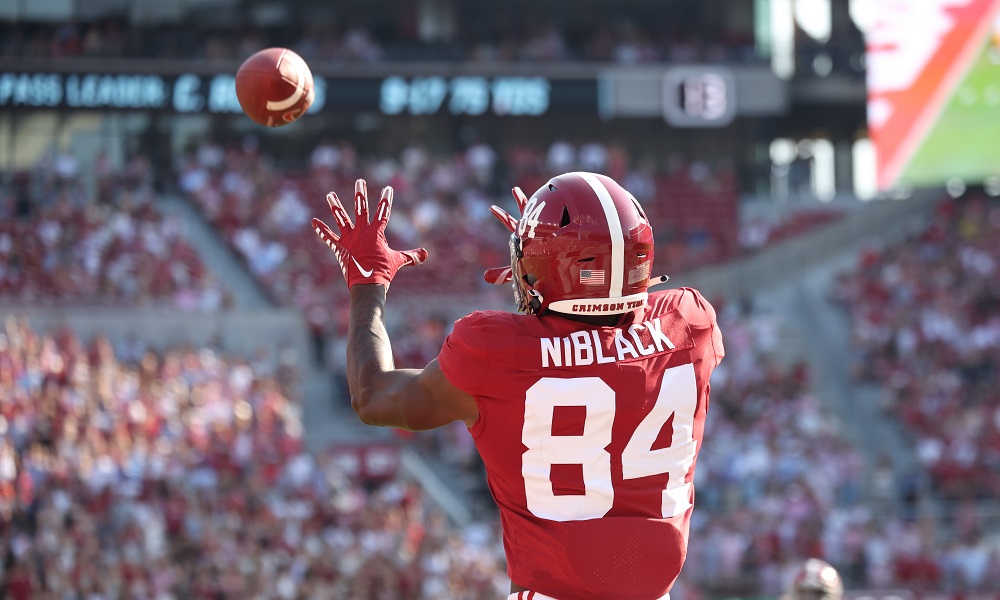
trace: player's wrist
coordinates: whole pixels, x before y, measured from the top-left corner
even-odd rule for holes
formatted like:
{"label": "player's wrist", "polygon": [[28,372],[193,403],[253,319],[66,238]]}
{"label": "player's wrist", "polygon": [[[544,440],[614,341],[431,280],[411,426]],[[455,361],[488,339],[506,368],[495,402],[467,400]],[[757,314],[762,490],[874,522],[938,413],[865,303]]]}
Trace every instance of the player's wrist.
{"label": "player's wrist", "polygon": [[[353,257],[348,260],[352,263],[346,266],[345,271],[347,275],[348,287],[352,289],[357,286],[362,285],[381,285],[388,288],[393,278],[392,269],[384,267],[375,260],[370,259],[362,261],[356,261]],[[363,265],[377,265],[364,269]]]}
{"label": "player's wrist", "polygon": [[352,327],[359,326],[368,329],[370,323],[377,321],[383,321],[385,317],[387,287],[381,284],[358,283],[349,288],[350,300],[350,319]]}
{"label": "player's wrist", "polygon": [[362,301],[373,299],[385,299],[387,294],[387,285],[379,282],[357,282],[349,287],[351,302]]}

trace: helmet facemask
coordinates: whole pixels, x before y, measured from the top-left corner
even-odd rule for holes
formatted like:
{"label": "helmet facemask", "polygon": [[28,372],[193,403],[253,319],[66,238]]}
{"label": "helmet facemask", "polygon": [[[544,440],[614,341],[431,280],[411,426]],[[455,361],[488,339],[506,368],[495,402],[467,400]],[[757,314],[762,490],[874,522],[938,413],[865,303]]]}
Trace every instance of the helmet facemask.
{"label": "helmet facemask", "polygon": [[515,303],[519,312],[526,314],[537,314],[541,312],[542,303],[544,299],[540,293],[532,287],[537,280],[535,275],[523,272],[521,261],[523,254],[521,250],[521,242],[516,233],[510,235],[509,244],[511,259],[511,280]]}

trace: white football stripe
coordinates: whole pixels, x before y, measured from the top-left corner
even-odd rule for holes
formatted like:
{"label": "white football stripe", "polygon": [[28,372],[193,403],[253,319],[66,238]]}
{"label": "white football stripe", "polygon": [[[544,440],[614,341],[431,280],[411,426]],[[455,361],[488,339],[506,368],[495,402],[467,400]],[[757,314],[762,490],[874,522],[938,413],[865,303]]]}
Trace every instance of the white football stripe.
{"label": "white football stripe", "polygon": [[578,172],[573,174],[578,175],[586,181],[594,191],[601,202],[608,224],[612,248],[612,266],[610,276],[610,285],[609,298],[615,298],[621,297],[623,292],[624,266],[624,239],[621,223],[613,200],[609,192],[602,182],[591,173]]}
{"label": "white football stripe", "polygon": [[[301,99],[304,93],[304,87],[305,79],[304,75],[299,67],[299,64],[293,61],[289,61],[295,70],[296,78],[296,88],[290,96],[283,100],[277,101],[267,101],[266,106],[267,110],[272,111],[282,111],[292,107]],[[285,60],[285,54],[279,60],[278,67],[280,68],[281,61]]]}

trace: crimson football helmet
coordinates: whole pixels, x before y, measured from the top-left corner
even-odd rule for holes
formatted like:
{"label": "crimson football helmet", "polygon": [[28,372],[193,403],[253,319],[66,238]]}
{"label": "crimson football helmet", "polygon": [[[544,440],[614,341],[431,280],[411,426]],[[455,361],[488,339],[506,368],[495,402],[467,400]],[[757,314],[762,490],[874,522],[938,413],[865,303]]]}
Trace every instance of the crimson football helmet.
{"label": "crimson football helmet", "polygon": [[584,172],[573,172],[554,177],[527,199],[518,187],[512,191],[522,213],[519,220],[494,205],[490,210],[512,233],[510,239],[511,267],[487,271],[485,278],[492,283],[513,282],[515,300],[521,312],[541,314],[548,310],[566,314],[610,315],[633,311],[645,303],[654,253],[653,233],[647,218],[637,200],[616,182],[607,176]]}
{"label": "crimson football helmet", "polygon": [[810,558],[798,568],[785,599],[790,600],[839,600],[843,597],[844,589],[842,580],[836,569],[824,560],[814,558]]}

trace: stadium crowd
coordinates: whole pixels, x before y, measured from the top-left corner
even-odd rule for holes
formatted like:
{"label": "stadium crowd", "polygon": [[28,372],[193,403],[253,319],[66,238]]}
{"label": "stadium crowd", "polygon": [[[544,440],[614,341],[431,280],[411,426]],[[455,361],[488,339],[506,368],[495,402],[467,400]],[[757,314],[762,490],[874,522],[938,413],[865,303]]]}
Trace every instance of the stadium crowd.
{"label": "stadium crowd", "polygon": [[842,217],[838,210],[814,210],[738,223],[738,181],[730,163],[723,161],[713,165],[672,155],[663,158],[631,156],[621,144],[590,142],[575,144],[558,139],[542,150],[521,145],[502,149],[478,140],[459,153],[434,154],[420,145],[411,145],[395,156],[364,156],[350,143],[320,142],[313,150],[307,166],[296,169],[276,166],[253,140],[228,144],[206,141],[190,154],[178,170],[178,186],[245,262],[278,304],[298,306],[319,338],[346,334],[346,290],[337,263],[311,235],[308,224],[313,216],[326,217],[323,199],[330,190],[349,195],[356,177],[366,177],[373,198],[384,185],[393,185],[396,200],[387,233],[397,248],[426,247],[430,254],[428,266],[410,270],[393,285],[395,302],[409,303],[420,292],[419,313],[426,313],[427,303],[473,305],[484,301],[492,308],[507,308],[508,293],[490,294],[481,274],[485,268],[510,264],[506,230],[494,221],[487,208],[494,203],[516,212],[508,190],[515,185],[530,193],[542,185],[550,174],[579,170],[607,173],[628,188],[642,204],[656,228],[656,271],[672,274],[742,256]]}
{"label": "stadium crowd", "polygon": [[771,226],[754,248],[737,245],[737,184],[732,170],[725,162],[715,166],[668,157],[661,166],[653,159],[632,160],[620,144],[555,142],[543,151],[527,147],[497,148],[479,141],[458,152],[436,156],[417,144],[406,148],[396,156],[363,156],[350,144],[321,143],[314,148],[308,167],[297,170],[277,168],[255,143],[221,144],[209,141],[201,145],[178,170],[178,185],[242,258],[279,304],[299,306],[317,331],[340,334],[345,316],[330,307],[343,306],[346,291],[337,264],[309,232],[309,219],[327,214],[322,200],[330,189],[349,195],[356,177],[366,177],[373,197],[384,185],[393,185],[397,199],[387,235],[398,248],[427,246],[432,263],[410,271],[394,285],[398,298],[407,298],[410,291],[451,296],[480,293],[486,285],[482,279],[483,268],[509,264],[506,232],[487,211],[493,202],[516,212],[508,190],[515,185],[532,192],[545,182],[548,174],[581,169],[607,173],[628,187],[645,206],[652,221],[671,224],[656,231],[658,264],[667,273],[720,261],[779,239],[768,232],[781,230],[780,224]]}
{"label": "stadium crowd", "polygon": [[[180,348],[157,352],[136,344],[115,347],[101,337],[88,346],[67,330],[41,336],[24,323],[9,319],[0,340],[0,486],[0,514],[4,525],[3,588],[10,598],[65,598],[71,589],[93,597],[208,598],[493,598],[501,596],[505,578],[495,525],[477,524],[460,533],[424,504],[418,487],[398,478],[361,481],[330,454],[311,454],[303,449],[293,376],[264,355],[248,360],[223,356],[208,348]],[[675,594],[681,600],[734,590],[776,595],[790,568],[806,556],[822,556],[840,567],[849,584],[922,590],[987,591],[1000,573],[1000,553],[985,540],[976,538],[976,518],[964,521],[965,536],[942,547],[935,522],[882,516],[860,500],[864,471],[860,456],[843,439],[838,425],[808,392],[808,372],[800,366],[775,368],[772,356],[780,343],[780,322],[770,315],[743,315],[727,308],[721,311],[730,359],[714,380],[713,413],[699,462],[698,497],[687,565]],[[455,430],[448,433],[451,457],[463,456],[470,446]]]}
{"label": "stadium crowd", "polygon": [[165,216],[156,208],[149,164],[140,156],[118,171],[98,158],[94,180],[85,182],[76,159],[65,153],[37,165],[32,171],[16,174],[7,185],[0,186],[0,302],[41,305],[59,304],[133,306],[162,306],[184,311],[216,311],[228,302],[225,290],[207,271],[195,250],[186,242],[180,221]]}
{"label": "stadium crowd", "polygon": [[863,252],[856,271],[842,275],[834,293],[852,319],[852,338],[856,349],[856,375],[862,380],[883,383],[888,391],[884,412],[903,425],[922,467],[929,473],[933,489],[945,498],[954,501],[992,499],[1000,497],[1000,395],[997,391],[1000,359],[1000,203],[995,199],[973,194],[963,199],[942,201],[930,225],[913,233],[899,244]]}
{"label": "stadium crowd", "polygon": [[355,19],[350,27],[338,23],[268,28],[251,26],[206,28],[203,24],[162,25],[138,27],[113,18],[91,22],[39,23],[13,22],[0,25],[0,57],[61,59],[74,57],[229,60],[241,60],[259,49],[270,46],[289,47],[313,63],[431,60],[486,62],[539,62],[590,61],[628,63],[673,62],[748,62],[760,60],[750,36],[722,28],[718,23],[698,27],[699,31],[692,31],[690,26],[651,27],[634,19],[617,19],[597,28],[592,26],[580,31],[549,24],[546,18],[527,18],[522,22],[505,26],[493,22],[491,31],[456,30],[450,39],[422,42],[411,23],[393,27],[366,27],[364,18]]}
{"label": "stadium crowd", "polygon": [[[393,598],[398,597],[494,597],[505,583],[494,524],[455,532],[423,504],[418,488],[402,480],[360,482],[329,455],[304,452],[291,377],[262,361],[225,358],[208,349],[176,349],[157,354],[138,347],[112,348],[105,339],[86,347],[69,332],[43,336],[12,320],[0,338],[0,389],[13,391],[0,399],[0,510],[5,518],[4,586],[11,597],[61,597],[59,589],[93,590],[94,597],[113,597],[116,590],[149,597],[267,597]],[[809,373],[803,366],[775,367],[781,324],[776,317],[719,305],[729,357],[717,371],[707,440],[698,465],[698,495],[689,559],[676,595],[683,600],[707,593],[752,589],[777,594],[790,568],[806,556],[820,556],[840,567],[850,585],[946,591],[987,591],[1000,576],[1000,549],[979,535],[979,517],[972,509],[947,536],[938,520],[883,515],[861,496],[866,475],[862,459],[809,391]],[[679,217],[668,204],[655,202],[658,186],[684,190],[684,181],[718,187],[721,176],[699,179],[703,166],[683,164],[665,173],[629,166],[615,147],[552,145],[544,155],[520,147],[507,152],[508,173],[498,175],[496,150],[482,143],[443,158],[413,146],[396,158],[368,161],[347,145],[320,145],[302,174],[275,169],[254,147],[204,144],[181,170],[178,182],[281,302],[299,304],[331,336],[330,366],[341,369],[344,320],[340,274],[305,226],[327,189],[350,190],[357,173],[423,202],[396,205],[391,233],[402,245],[426,245],[449,266],[414,270],[399,280],[401,310],[390,322],[398,365],[420,366],[435,356],[459,306],[507,306],[509,290],[481,283],[481,267],[506,263],[504,231],[484,209],[510,181],[533,190],[548,171],[578,168],[613,171],[664,221]],[[839,288],[854,314],[860,376],[893,382],[894,400],[888,407],[916,434],[918,454],[943,492],[961,500],[996,494],[996,395],[990,392],[996,368],[998,294],[994,278],[1000,211],[993,202],[944,203],[934,225],[897,247],[864,255],[859,273],[844,277]],[[141,162],[106,177],[90,197],[75,176],[44,182],[30,176],[15,180],[3,195],[0,251],[20,251],[56,239],[55,258],[30,263],[31,281],[46,281],[49,265],[85,256],[87,235],[59,235],[85,215],[98,231],[147,240],[98,257],[118,257],[126,249],[149,253],[149,236],[176,240],[176,226],[155,215]],[[411,439],[465,470],[468,481],[484,482],[469,435],[458,426]],[[144,295],[86,294],[96,286],[33,299],[131,301]],[[454,295],[456,307],[405,302],[406,289]],[[947,340],[958,330],[972,347],[953,348]]]}
{"label": "stadium crowd", "polygon": [[490,527],[478,526],[459,533],[424,503],[418,486],[397,477],[363,481],[328,454],[305,451],[294,377],[272,358],[257,355],[251,360],[225,356],[209,348],[171,348],[158,353],[136,344],[116,348],[104,337],[85,344],[67,329],[44,335],[11,317],[0,331],[0,567],[0,590],[10,599],[221,598],[323,599],[354,600],[420,598],[476,600],[498,597],[498,586],[506,585],[499,546]]}
{"label": "stadium crowd", "polygon": [[949,534],[949,523],[886,509],[898,501],[901,490],[887,464],[872,465],[868,474],[863,456],[847,441],[843,424],[824,410],[810,391],[809,371],[801,364],[781,368],[774,358],[780,351],[782,321],[775,315],[754,311],[737,312],[732,306],[720,312],[720,325],[726,333],[727,357],[713,377],[713,404],[705,435],[706,443],[699,456],[696,480],[698,499],[693,522],[688,562],[682,575],[687,585],[697,584],[724,594],[754,589],[763,595],[779,595],[791,571],[805,557],[821,557],[838,567],[850,588],[887,589],[949,593],[996,590],[994,583],[1000,579],[1000,548],[993,541],[976,537],[981,523],[971,516],[956,524],[956,539],[942,545]]}
{"label": "stadium crowd", "polygon": [[783,341],[783,321],[775,315],[724,304],[720,308],[720,326],[725,334],[727,356],[713,376],[711,414],[706,426],[705,445],[700,453],[695,483],[698,497],[692,528],[689,560],[683,574],[685,581],[718,587],[717,592],[757,591],[765,595],[778,595],[786,583],[787,572],[808,556],[822,557],[839,565],[846,562],[826,545],[833,539],[828,530],[836,526],[829,516],[837,510],[859,504],[865,476],[862,456],[843,438],[838,421],[823,410],[818,399],[811,394],[808,368],[800,363],[781,367],[778,361]]}

